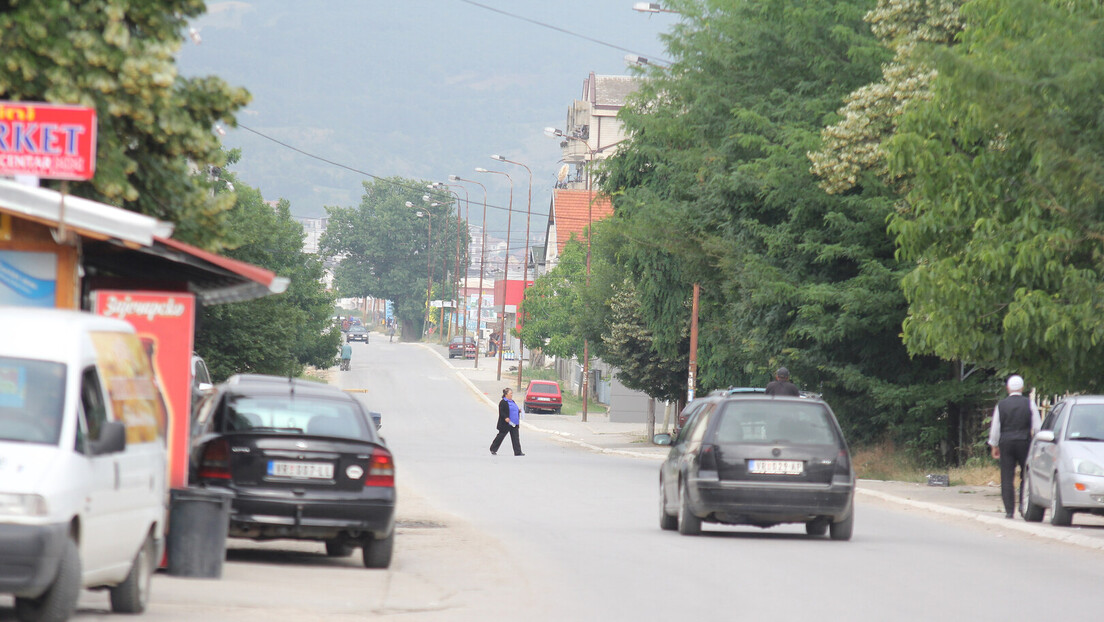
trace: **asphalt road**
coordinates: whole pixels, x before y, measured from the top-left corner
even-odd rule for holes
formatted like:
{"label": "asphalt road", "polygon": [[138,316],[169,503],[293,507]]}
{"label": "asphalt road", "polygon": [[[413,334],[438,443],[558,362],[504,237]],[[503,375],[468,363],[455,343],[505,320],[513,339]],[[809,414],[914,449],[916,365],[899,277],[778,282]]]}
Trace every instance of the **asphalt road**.
{"label": "asphalt road", "polygon": [[[383,432],[396,456],[400,489],[398,534],[394,564],[387,572],[360,568],[359,558],[326,559],[320,544],[232,542],[222,581],[155,576],[153,602],[142,620],[376,620],[431,621],[521,619],[528,621],[709,619],[716,620],[1100,620],[1103,608],[1104,553],[990,528],[976,522],[919,511],[865,496],[858,497],[855,537],[849,543],[805,536],[802,525],[761,529],[708,526],[700,538],[659,530],[656,504],[657,464],[653,461],[591,452],[522,431],[524,457],[488,454],[496,413],[431,352],[412,345],[387,343],[374,334],[371,344],[355,344],[351,371],[334,373],[335,382],[348,389],[362,389],[365,402],[383,414]],[[108,620],[106,595],[86,593],[76,620]],[[0,620],[13,620],[10,602],[0,598]]]}

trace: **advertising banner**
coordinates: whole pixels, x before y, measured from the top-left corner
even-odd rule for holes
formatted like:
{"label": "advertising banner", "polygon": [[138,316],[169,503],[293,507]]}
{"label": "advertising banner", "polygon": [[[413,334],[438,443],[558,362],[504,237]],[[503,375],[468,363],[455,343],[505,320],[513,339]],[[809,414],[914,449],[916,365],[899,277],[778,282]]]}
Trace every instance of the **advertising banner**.
{"label": "advertising banner", "polygon": [[56,284],[58,258],[56,254],[51,252],[33,252],[0,250],[0,305],[55,308]]}
{"label": "advertising banner", "polygon": [[86,180],[94,177],[96,144],[96,113],[94,108],[33,102],[21,102],[1,101],[0,106],[0,175],[27,175],[51,179]]}
{"label": "advertising banner", "polygon": [[171,488],[187,487],[188,456],[190,437],[191,383],[191,358],[194,342],[194,322],[195,302],[192,294],[172,292],[98,290],[94,294],[94,311],[99,315],[123,319],[133,325],[148,357],[165,399],[168,421],[169,482]]}

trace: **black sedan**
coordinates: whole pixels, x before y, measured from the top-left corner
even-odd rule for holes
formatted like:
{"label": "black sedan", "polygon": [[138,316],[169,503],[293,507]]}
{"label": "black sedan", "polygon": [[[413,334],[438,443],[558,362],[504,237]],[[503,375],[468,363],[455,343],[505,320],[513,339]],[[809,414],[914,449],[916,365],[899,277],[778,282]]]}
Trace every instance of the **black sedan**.
{"label": "black sedan", "polygon": [[368,343],[369,339],[369,331],[362,326],[352,326],[346,333],[346,342],[360,341]]}
{"label": "black sedan", "polygon": [[661,433],[653,440],[658,444],[671,444],[671,451],[662,466],[659,479],[660,527],[687,535],[700,534],[702,522],[769,527],[784,523],[805,523],[807,534],[819,536],[829,532],[833,540],[850,540],[853,528],[854,474],[847,445],[834,415],[826,403],[817,399],[769,397],[752,394],[735,394],[707,400],[706,406],[694,411],[676,438]]}
{"label": "black sedan", "polygon": [[226,488],[234,492],[228,536],[258,540],[283,539],[323,541],[330,556],[347,556],[360,546],[365,567],[388,568],[393,550],[396,497],[394,457],[377,433],[371,416],[354,397],[339,389],[322,383],[259,375],[238,375],[217,386],[201,406],[193,425],[190,473],[190,485]]}

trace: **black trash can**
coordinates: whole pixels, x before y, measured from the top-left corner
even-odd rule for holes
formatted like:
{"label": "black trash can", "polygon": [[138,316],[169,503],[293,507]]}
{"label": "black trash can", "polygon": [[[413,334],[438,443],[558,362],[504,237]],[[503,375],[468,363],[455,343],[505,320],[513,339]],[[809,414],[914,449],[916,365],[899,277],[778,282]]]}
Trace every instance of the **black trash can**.
{"label": "black trash can", "polygon": [[167,543],[167,572],[176,576],[206,578],[221,578],[225,554],[231,504],[233,493],[226,489],[193,487],[182,489],[171,489],[170,510]]}

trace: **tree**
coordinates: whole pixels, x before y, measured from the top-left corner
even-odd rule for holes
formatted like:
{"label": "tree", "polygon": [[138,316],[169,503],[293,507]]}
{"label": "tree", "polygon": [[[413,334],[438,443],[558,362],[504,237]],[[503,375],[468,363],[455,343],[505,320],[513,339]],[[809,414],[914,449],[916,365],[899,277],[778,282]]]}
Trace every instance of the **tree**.
{"label": "tree", "polygon": [[863,187],[842,195],[826,195],[809,170],[808,154],[821,147],[821,132],[848,93],[876,80],[890,55],[863,20],[874,1],[764,0],[756,3],[682,0],[670,3],[684,18],[666,38],[671,68],[648,68],[645,82],[620,117],[633,138],[602,166],[601,187],[613,196],[616,220],[635,242],[618,256],[637,288],[642,316],[666,356],[676,355],[675,344],[688,322],[687,302],[692,283],[701,283],[699,370],[703,387],[765,382],[774,368],[785,363],[800,386],[825,394],[854,440],[872,439],[889,430],[927,451],[944,438],[943,409],[960,389],[950,365],[930,357],[911,358],[898,337],[906,304],[898,284],[907,267],[897,260],[884,223],[894,207],[894,196],[881,187]]}
{"label": "tree", "polygon": [[[456,235],[461,234],[461,247],[467,248],[469,237],[467,232],[457,232],[452,202],[426,202],[422,198],[427,182],[394,177],[364,183],[365,193],[358,208],[329,207],[330,221],[319,245],[323,251],[340,259],[335,275],[335,285],[344,297],[372,296],[392,301],[404,335],[420,335],[427,312],[428,262],[434,265],[434,294],[451,299],[454,279]],[[466,271],[467,262],[464,258],[460,270]],[[436,273],[443,266],[445,274]],[[406,207],[407,202],[413,203],[415,207]],[[429,237],[432,225],[432,245]]]}
{"label": "tree", "polygon": [[216,123],[234,124],[234,113],[248,103],[249,94],[214,77],[184,79],[176,74],[175,58],[187,20],[206,11],[203,0],[152,0],[140,3],[123,0],[87,0],[75,3],[61,0],[7,1],[0,13],[0,89],[1,99],[74,104],[96,108],[98,121],[96,174],[91,181],[70,185],[71,193],[176,223],[174,238],[212,250],[222,249],[218,235],[224,230],[225,212],[233,203],[232,193],[211,194],[208,169],[225,163],[218,139],[212,131]]}
{"label": "tree", "polygon": [[[196,335],[195,349],[206,361],[213,376],[218,382],[235,373],[254,373],[299,376],[306,365],[324,368],[333,364],[341,338],[340,331],[331,322],[336,297],[322,284],[323,267],[319,257],[302,252],[303,233],[301,225],[292,219],[288,202],[282,199],[274,209],[265,203],[259,191],[246,185],[229,172],[224,172],[217,191],[226,192],[227,181],[236,188],[236,203],[227,213],[227,223],[235,233],[234,248],[224,252],[227,256],[263,267],[290,279],[288,289],[282,294],[249,301],[201,307]],[[236,152],[229,160],[236,160]]]}
{"label": "tree", "polygon": [[904,113],[897,133],[886,146],[892,171],[914,178],[904,207],[893,215],[890,225],[903,258],[912,266],[903,283],[909,305],[903,337],[911,353],[974,361],[985,366],[1021,374],[1052,392],[1099,389],[1104,368],[1104,267],[1100,250],[1104,232],[1101,210],[1104,187],[1104,123],[1098,111],[1104,91],[1104,8],[1096,2],[980,0],[961,9],[966,22],[958,46],[926,50],[937,71],[930,101],[918,103]]}
{"label": "tree", "polygon": [[655,348],[653,335],[640,313],[640,304],[636,297],[635,287],[630,279],[625,279],[619,288],[614,292],[610,301],[611,319],[608,332],[602,335],[603,350],[602,359],[617,368],[617,378],[628,388],[644,392],[654,399],[678,402],[684,398],[687,385],[688,357],[667,358],[659,354]]}
{"label": "tree", "polygon": [[579,322],[584,316],[581,291],[585,284],[585,246],[577,240],[573,239],[566,244],[557,265],[551,270],[535,279],[533,286],[526,288],[522,307],[526,315],[520,338],[526,348],[539,349],[554,356],[567,358],[583,356],[583,335]]}

